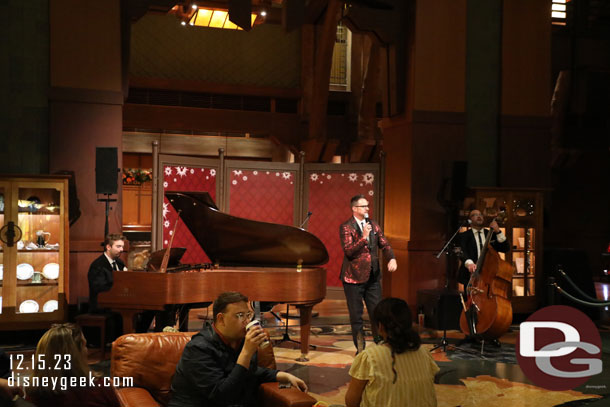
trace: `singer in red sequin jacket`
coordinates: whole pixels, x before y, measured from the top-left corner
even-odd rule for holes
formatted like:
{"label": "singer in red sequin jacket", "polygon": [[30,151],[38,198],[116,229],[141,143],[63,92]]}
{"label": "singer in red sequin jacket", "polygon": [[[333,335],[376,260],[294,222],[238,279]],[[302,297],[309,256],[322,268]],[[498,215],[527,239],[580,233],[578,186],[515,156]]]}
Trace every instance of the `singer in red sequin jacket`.
{"label": "singer in red sequin jacket", "polygon": [[383,250],[387,260],[395,258],[393,251],[380,226],[375,222],[371,220],[372,230],[370,243],[363,237],[362,232],[355,219],[353,216],[340,226],[340,238],[344,253],[344,255],[340,277],[343,282],[355,284],[368,282],[371,272],[379,273],[379,260],[378,256],[379,248]]}

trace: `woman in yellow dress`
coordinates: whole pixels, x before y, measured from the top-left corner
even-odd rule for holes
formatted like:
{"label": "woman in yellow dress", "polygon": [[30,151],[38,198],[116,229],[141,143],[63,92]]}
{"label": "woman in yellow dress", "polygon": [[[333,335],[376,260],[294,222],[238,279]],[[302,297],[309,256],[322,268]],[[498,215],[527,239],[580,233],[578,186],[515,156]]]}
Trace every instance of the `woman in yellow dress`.
{"label": "woman in yellow dress", "polygon": [[421,338],[412,328],[411,312],[406,302],[398,298],[386,298],[379,303],[374,311],[374,320],[379,324],[378,329],[383,341],[376,345],[368,347],[356,356],[349,373],[352,378],[345,397],[346,407],[375,407],[382,406],[393,407],[416,406],[420,407],[437,406],[437,401],[434,386],[434,376],[440,370],[426,349],[421,347]]}

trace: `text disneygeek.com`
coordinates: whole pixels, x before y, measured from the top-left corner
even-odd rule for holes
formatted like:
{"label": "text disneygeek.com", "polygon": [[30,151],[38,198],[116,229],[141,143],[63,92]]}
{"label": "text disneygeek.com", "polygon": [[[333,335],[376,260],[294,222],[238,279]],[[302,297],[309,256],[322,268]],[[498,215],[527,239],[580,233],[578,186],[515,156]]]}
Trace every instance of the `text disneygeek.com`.
{"label": "text disneygeek.com", "polygon": [[58,390],[65,391],[69,388],[78,387],[133,387],[133,377],[103,377],[97,378],[89,371],[89,376],[77,377],[44,377],[17,376],[13,373],[8,379],[9,386],[25,388],[30,387],[47,387],[53,390]]}

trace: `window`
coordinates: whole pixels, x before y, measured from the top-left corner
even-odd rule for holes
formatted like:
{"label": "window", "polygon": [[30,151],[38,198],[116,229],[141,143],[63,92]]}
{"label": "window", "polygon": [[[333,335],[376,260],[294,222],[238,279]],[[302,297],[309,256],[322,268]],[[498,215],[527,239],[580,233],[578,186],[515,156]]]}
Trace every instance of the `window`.
{"label": "window", "polygon": [[351,55],[351,41],[352,37],[351,32],[347,27],[339,23],[337,30],[333,53],[330,80],[330,90],[346,91],[350,91]]}
{"label": "window", "polygon": [[552,0],[551,16],[552,20],[552,24],[557,25],[566,25],[567,8],[566,3],[571,0]]}

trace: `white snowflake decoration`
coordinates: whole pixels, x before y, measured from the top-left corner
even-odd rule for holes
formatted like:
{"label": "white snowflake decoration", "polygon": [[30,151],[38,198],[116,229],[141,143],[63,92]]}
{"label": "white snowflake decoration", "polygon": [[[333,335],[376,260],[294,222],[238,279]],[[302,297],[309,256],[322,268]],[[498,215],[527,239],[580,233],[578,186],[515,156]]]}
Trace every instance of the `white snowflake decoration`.
{"label": "white snowflake decoration", "polygon": [[233,174],[236,176],[238,176],[242,175],[242,170],[233,170]]}
{"label": "white snowflake decoration", "polygon": [[374,175],[371,173],[367,173],[363,175],[363,179],[364,183],[368,185],[372,185],[372,184],[374,180]]}
{"label": "white snowflake decoration", "polygon": [[248,179],[248,177],[247,176],[243,176],[242,180],[245,181],[249,180]]}
{"label": "white snowflake decoration", "polygon": [[166,176],[170,176],[172,175],[172,171],[171,167],[167,166],[167,168],[166,166],[164,172]]}
{"label": "white snowflake decoration", "polygon": [[170,224],[169,220],[165,220],[167,221],[164,221],[164,227],[167,228],[171,225]]}
{"label": "white snowflake decoration", "polygon": [[232,183],[232,185],[237,185],[237,180],[233,180]]}
{"label": "white snowflake decoration", "polygon": [[332,177],[330,174],[325,177],[330,180]]}
{"label": "white snowflake decoration", "polygon": [[169,233],[170,236],[173,235],[173,230],[170,230]]}
{"label": "white snowflake decoration", "polygon": [[356,173],[350,173],[348,177],[350,182],[356,182],[358,177]]}
{"label": "white snowflake decoration", "polygon": [[282,174],[282,178],[286,180],[290,179],[291,175],[290,172],[283,172]]}
{"label": "white snowflake decoration", "polygon": [[168,240],[164,240],[164,245],[168,245]]}
{"label": "white snowflake decoration", "polygon": [[165,187],[163,188],[167,188],[169,184],[167,181],[164,181],[163,186]]}
{"label": "white snowflake decoration", "polygon": [[190,172],[192,174],[194,174],[195,170],[194,172],[194,169],[191,169]]}
{"label": "white snowflake decoration", "polygon": [[310,175],[310,179],[312,182],[316,182],[317,181],[319,176],[318,175],[317,173],[313,173]]}
{"label": "white snowflake decoration", "polygon": [[188,168],[186,167],[178,167],[180,166],[176,167],[176,173],[181,177],[183,177],[187,175],[187,172]]}
{"label": "white snowflake decoration", "polygon": [[278,176],[280,176],[280,174],[281,173],[277,172],[275,174],[276,178]]}
{"label": "white snowflake decoration", "polygon": [[169,207],[169,203],[163,203],[163,218],[166,218],[167,214],[170,212]]}
{"label": "white snowflake decoration", "polygon": [[210,170],[210,174],[213,178],[216,174],[216,170],[215,169],[212,169]]}
{"label": "white snowflake decoration", "polygon": [[373,190],[369,190],[368,193],[369,196],[373,196],[374,195],[374,191]]}
{"label": "white snowflake decoration", "polygon": [[254,176],[258,175],[258,171],[254,170],[256,171],[253,171],[253,175],[256,175]]}
{"label": "white snowflake decoration", "polygon": [[175,178],[173,178],[173,182],[177,182],[177,179]]}

